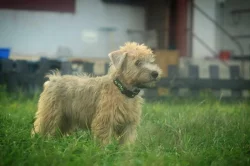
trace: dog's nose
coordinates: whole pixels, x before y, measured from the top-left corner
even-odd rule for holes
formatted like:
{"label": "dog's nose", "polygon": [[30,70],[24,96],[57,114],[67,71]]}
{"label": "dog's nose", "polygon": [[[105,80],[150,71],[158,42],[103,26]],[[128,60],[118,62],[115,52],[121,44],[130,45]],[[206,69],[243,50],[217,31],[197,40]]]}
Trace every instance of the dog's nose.
{"label": "dog's nose", "polygon": [[151,75],[153,78],[157,78],[159,74],[157,73],[159,72],[153,71],[151,74]]}

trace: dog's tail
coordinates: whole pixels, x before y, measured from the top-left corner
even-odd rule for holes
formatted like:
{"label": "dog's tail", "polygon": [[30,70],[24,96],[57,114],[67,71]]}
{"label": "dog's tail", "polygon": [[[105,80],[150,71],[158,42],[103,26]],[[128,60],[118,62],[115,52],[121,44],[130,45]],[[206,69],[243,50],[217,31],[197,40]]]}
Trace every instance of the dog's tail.
{"label": "dog's tail", "polygon": [[51,70],[50,73],[46,74],[45,77],[45,78],[49,78],[47,79],[51,80],[55,77],[61,76],[61,74],[59,70],[57,69],[53,70]]}
{"label": "dog's tail", "polygon": [[61,74],[59,70],[57,69],[55,70],[51,70],[50,73],[46,74],[45,77],[46,78],[47,78],[49,79],[45,82],[44,82],[43,86],[44,88],[48,86],[46,85],[50,84],[48,83],[52,81],[52,82],[57,79],[57,78],[61,76]]}
{"label": "dog's tail", "polygon": [[51,81],[52,81],[56,79],[61,76],[61,74],[59,70],[57,69],[55,70],[51,70],[50,73],[46,74],[45,77],[46,78],[50,79],[48,80]]}

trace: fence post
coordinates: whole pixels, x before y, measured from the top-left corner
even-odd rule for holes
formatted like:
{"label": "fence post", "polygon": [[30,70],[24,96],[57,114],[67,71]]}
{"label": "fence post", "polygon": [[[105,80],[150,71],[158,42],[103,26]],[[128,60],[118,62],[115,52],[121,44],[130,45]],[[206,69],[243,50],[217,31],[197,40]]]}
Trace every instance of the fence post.
{"label": "fence post", "polygon": [[107,74],[109,69],[110,65],[109,63],[105,63],[105,74]]}
{"label": "fence post", "polygon": [[49,60],[45,58],[41,58],[39,62],[39,68],[38,73],[41,74],[46,74],[44,73],[48,72],[49,68]]}
{"label": "fence post", "polygon": [[[230,78],[233,79],[237,79],[235,80],[240,79],[240,67],[235,65],[231,66],[230,66],[229,70],[230,68]],[[231,90],[232,96],[233,97],[241,97],[242,95],[242,91],[240,90]]]}
{"label": "fence post", "polygon": [[13,61],[8,59],[0,59],[0,73],[5,73],[13,71]]}
{"label": "fence post", "polygon": [[72,66],[71,62],[61,62],[61,73],[64,74],[72,74],[72,67],[70,66]]}
{"label": "fence post", "polygon": [[[179,75],[178,74],[178,69],[177,65],[169,65],[167,66],[168,70],[167,69],[168,73],[167,77],[172,80],[176,79],[176,77],[177,79]],[[171,94],[176,95],[177,97],[179,89],[177,88],[171,88],[170,86],[170,90]]]}
{"label": "fence post", "polygon": [[[199,73],[198,66],[196,65],[189,65],[188,68],[189,78],[193,80],[191,81],[196,81],[199,77]],[[199,94],[199,90],[198,89],[190,88],[191,93],[194,95],[198,95]]]}
{"label": "fence post", "polygon": [[[219,79],[219,67],[216,65],[210,65],[209,67],[209,71],[210,79]],[[213,93],[214,91],[215,96],[218,96],[219,98],[220,94],[220,90],[213,90],[212,88]]]}
{"label": "fence post", "polygon": [[8,59],[0,59],[0,84],[7,84],[7,75],[8,73],[13,71],[13,61]]}
{"label": "fence post", "polygon": [[19,88],[19,81],[17,77],[18,77],[18,74],[15,72],[8,72],[6,76],[7,80],[6,78],[7,82],[5,83],[7,83],[7,87],[6,87],[8,92],[17,92]]}
{"label": "fence post", "polygon": [[18,73],[24,73],[22,74],[26,73],[25,74],[29,71],[28,65],[28,62],[24,60],[17,60],[16,62],[15,60],[16,68],[15,66],[15,71]]}
{"label": "fence post", "polygon": [[83,68],[84,72],[91,74],[95,73],[94,72],[94,68],[93,70],[94,64],[95,63],[87,62],[83,62]]}

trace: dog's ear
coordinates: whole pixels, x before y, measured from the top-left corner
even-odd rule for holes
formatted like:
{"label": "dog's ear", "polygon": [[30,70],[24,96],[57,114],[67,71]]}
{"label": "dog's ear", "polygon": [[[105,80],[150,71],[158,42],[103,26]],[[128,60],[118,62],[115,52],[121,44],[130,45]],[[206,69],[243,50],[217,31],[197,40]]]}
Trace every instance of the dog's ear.
{"label": "dog's ear", "polygon": [[126,52],[118,51],[120,50],[112,52],[108,55],[112,63],[117,70],[119,70],[121,68],[124,61],[127,55],[127,54]]}

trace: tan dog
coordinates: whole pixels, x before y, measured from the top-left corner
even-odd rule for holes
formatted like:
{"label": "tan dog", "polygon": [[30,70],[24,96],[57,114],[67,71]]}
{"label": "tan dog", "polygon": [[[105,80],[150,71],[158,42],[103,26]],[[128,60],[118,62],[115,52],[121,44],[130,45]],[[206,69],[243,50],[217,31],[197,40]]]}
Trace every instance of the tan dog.
{"label": "tan dog", "polygon": [[38,109],[32,133],[39,133],[45,135],[55,135],[59,131],[63,134],[67,134],[77,128],[86,129],[90,129],[95,137],[102,141],[103,144],[108,144],[111,140],[112,137],[118,138],[120,143],[133,143],[136,138],[136,129],[139,123],[141,114],[141,108],[143,100],[138,94],[141,88],[146,88],[152,86],[159,78],[161,71],[158,66],[154,63],[154,56],[151,50],[147,46],[134,43],[127,43],[117,51],[115,51],[109,54],[111,64],[108,75],[99,77],[77,76],[67,75],[61,76],[58,72],[47,76],[50,79],[44,85],[44,89],[40,97],[38,105]]}

